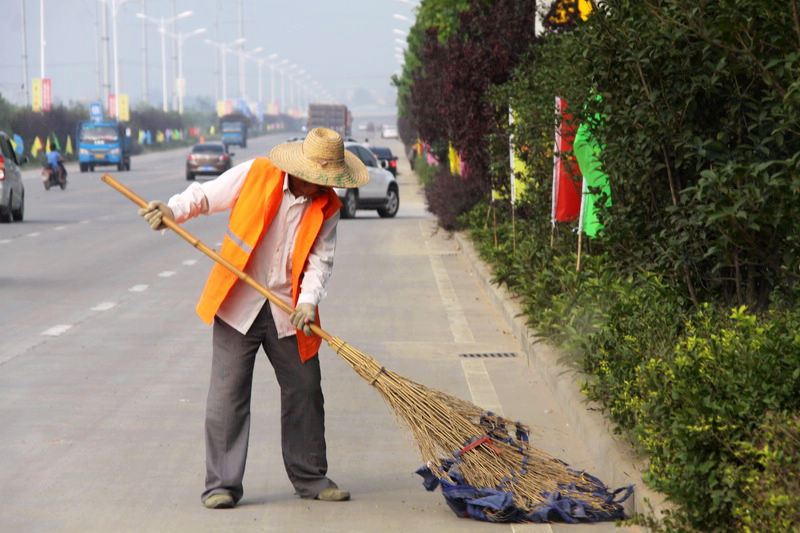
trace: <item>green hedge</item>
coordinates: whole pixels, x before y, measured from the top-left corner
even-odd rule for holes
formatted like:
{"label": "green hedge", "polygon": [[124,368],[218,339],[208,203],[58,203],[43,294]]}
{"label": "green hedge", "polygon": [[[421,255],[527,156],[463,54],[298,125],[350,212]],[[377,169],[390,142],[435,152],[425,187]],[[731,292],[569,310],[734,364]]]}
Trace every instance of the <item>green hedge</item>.
{"label": "green hedge", "polygon": [[755,314],[742,307],[729,309],[707,304],[693,306],[658,275],[643,271],[622,276],[607,253],[586,257],[579,272],[575,268],[576,254],[558,252],[528,220],[516,221],[520,236],[512,249],[509,214],[500,210],[497,228],[486,216],[485,208],[477,208],[460,220],[470,232],[483,258],[494,266],[496,282],[503,283],[521,297],[530,324],[542,337],[562,346],[570,361],[586,378],[582,388],[589,398],[602,404],[619,431],[651,459],[645,480],[679,507],[660,524],[650,519],[640,519],[652,527],[676,530],[726,531],[731,530],[786,531],[800,524],[800,477],[791,477],[800,472],[800,308]]}

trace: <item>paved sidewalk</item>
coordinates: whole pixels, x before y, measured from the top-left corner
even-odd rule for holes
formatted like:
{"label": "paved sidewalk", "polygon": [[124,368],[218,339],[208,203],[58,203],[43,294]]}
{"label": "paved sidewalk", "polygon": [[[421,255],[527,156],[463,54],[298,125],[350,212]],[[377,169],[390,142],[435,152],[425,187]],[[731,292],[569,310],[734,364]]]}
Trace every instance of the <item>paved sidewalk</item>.
{"label": "paved sidewalk", "polygon": [[[536,342],[535,333],[528,328],[517,299],[506,290],[493,284],[491,270],[479,257],[467,234],[450,233],[437,229],[432,219],[424,226],[429,235],[435,235],[426,243],[430,250],[432,241],[452,254],[456,254],[485,293],[475,295],[474,320],[466,320],[475,338],[482,337],[496,343],[498,337],[480,329],[479,323],[491,324],[488,315],[495,310],[499,313],[506,342],[494,345],[497,352],[501,346],[511,352],[518,350],[521,365],[512,363],[511,359],[491,358],[465,364],[464,371],[468,381],[471,371],[469,364],[484,365],[491,381],[498,391],[498,396],[484,397],[471,388],[474,403],[488,409],[496,408],[492,401],[502,397],[500,411],[511,417],[517,417],[535,429],[535,445],[566,461],[575,468],[584,469],[602,479],[611,489],[631,484],[635,486],[634,496],[626,503],[626,513],[648,513],[664,509],[664,497],[644,486],[641,473],[646,466],[644,460],[635,453],[629,444],[614,435],[613,428],[595,406],[591,406],[580,391],[580,378],[573,369],[561,363],[562,357],[554,347],[542,342]],[[412,190],[416,201],[424,203],[423,191],[415,184],[405,182],[400,185],[404,191]],[[408,162],[399,143],[392,150],[400,155],[402,169],[407,168]],[[456,339],[461,335],[457,319],[452,328]],[[576,439],[580,442],[566,443],[563,439]]]}

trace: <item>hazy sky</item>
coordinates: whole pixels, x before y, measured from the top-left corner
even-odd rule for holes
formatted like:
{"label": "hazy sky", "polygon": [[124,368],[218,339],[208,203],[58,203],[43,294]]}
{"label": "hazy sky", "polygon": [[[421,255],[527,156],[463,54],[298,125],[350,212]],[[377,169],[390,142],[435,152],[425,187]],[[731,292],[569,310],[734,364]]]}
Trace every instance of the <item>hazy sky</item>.
{"label": "hazy sky", "polygon": [[[398,37],[392,30],[407,30],[414,16],[409,0],[117,0],[117,22],[120,93],[128,93],[132,108],[143,100],[143,21],[135,15],[144,10],[151,18],[169,18],[190,9],[193,15],[176,21],[176,32],[186,34],[198,28],[206,28],[206,33],[185,38],[183,49],[183,70],[187,85],[185,105],[198,98],[213,100],[222,93],[217,47],[204,43],[205,38],[229,44],[239,38],[241,6],[245,52],[262,46],[261,57],[277,52],[279,61],[285,59],[303,69],[336,100],[367,109],[394,108],[395,94],[389,78],[401,67],[395,57]],[[20,6],[25,5],[28,78],[41,77],[40,4],[44,3],[45,51],[45,77],[52,79],[53,102],[99,101],[101,93],[103,54],[101,45],[102,24],[99,19],[101,0],[2,0],[3,12],[0,18],[0,93],[14,103],[23,104],[23,37]],[[153,106],[162,107],[162,76],[161,39],[157,24],[147,22],[146,26],[147,68],[147,99]],[[235,98],[240,94],[239,57],[233,54],[227,54],[227,98]],[[245,61],[245,90],[250,101],[258,98],[258,65],[253,61]],[[171,109],[175,48],[175,39],[167,37],[167,75]],[[262,91],[264,100],[268,100],[271,88],[270,70],[266,63],[262,69]],[[113,46],[109,45],[110,92],[114,93]],[[276,73],[276,100],[280,94],[280,76]],[[112,35],[112,18],[109,14],[108,35]],[[411,21],[400,20],[394,14],[407,16]],[[290,94],[287,82],[286,101]]]}

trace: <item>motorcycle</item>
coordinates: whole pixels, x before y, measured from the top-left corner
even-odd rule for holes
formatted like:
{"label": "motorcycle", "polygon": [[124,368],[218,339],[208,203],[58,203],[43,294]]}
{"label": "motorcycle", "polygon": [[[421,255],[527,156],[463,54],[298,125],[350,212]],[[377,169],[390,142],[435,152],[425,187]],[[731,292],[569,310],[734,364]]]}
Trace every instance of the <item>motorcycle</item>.
{"label": "motorcycle", "polygon": [[41,174],[44,186],[46,190],[49,190],[51,186],[59,186],[63,191],[66,187],[67,183],[67,173],[65,168],[61,164],[55,170],[48,162],[43,163]]}

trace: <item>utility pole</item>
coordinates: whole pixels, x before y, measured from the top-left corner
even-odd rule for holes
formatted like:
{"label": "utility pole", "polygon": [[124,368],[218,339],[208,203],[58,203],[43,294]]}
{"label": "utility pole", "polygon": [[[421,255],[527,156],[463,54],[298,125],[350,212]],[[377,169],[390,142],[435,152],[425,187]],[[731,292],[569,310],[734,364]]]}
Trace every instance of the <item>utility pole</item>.
{"label": "utility pole", "polygon": [[30,96],[27,82],[29,79],[27,45],[26,16],[25,11],[25,0],[20,0],[21,23],[22,33],[22,51],[23,73],[23,81],[21,87],[22,92],[24,93],[25,103],[25,107],[30,107]]}
{"label": "utility pole", "polygon": [[[215,65],[215,78],[216,82],[215,87],[215,107],[221,98],[221,87],[220,83],[221,79],[221,60],[222,52],[221,48],[217,50]],[[217,0],[216,7],[216,13],[214,25],[214,40],[217,42],[221,42],[219,35],[219,23],[221,8],[221,4],[222,0]]]}
{"label": "utility pole", "polygon": [[45,77],[45,48],[46,44],[44,26],[44,0],[40,0],[40,78],[43,80]]}
{"label": "utility pole", "polygon": [[[172,110],[178,109],[178,93],[176,85],[176,82],[178,74],[178,48],[177,43],[171,41],[170,43],[172,54],[172,100]],[[177,17],[176,0],[171,0],[172,8],[172,16],[170,24],[170,31],[173,35],[177,33],[176,24]]]}
{"label": "utility pole", "polygon": [[108,26],[108,8],[104,0],[97,0],[101,3],[102,14],[101,18],[102,22],[102,30],[101,45],[103,53],[103,73],[102,96],[102,105],[108,109],[108,99],[110,92],[110,67],[109,62],[110,58]]}
{"label": "utility pole", "polygon": [[95,56],[96,92],[96,98],[100,101],[102,90],[102,70],[100,58],[100,48],[101,44],[100,37],[100,15],[99,2],[95,2],[95,18],[94,22],[95,36],[94,46],[95,52]]}
{"label": "utility pole", "polygon": [[[148,88],[149,84],[148,80],[147,39],[147,24],[145,19],[142,19],[142,102],[147,105],[148,101]],[[141,0],[142,6],[142,13],[147,14],[146,0]]]}
{"label": "utility pole", "polygon": [[244,43],[244,25],[243,4],[243,0],[239,0],[238,4],[239,26],[239,34],[238,38],[240,39],[242,44],[239,45],[239,86],[240,98],[246,101],[245,76],[245,66]]}

